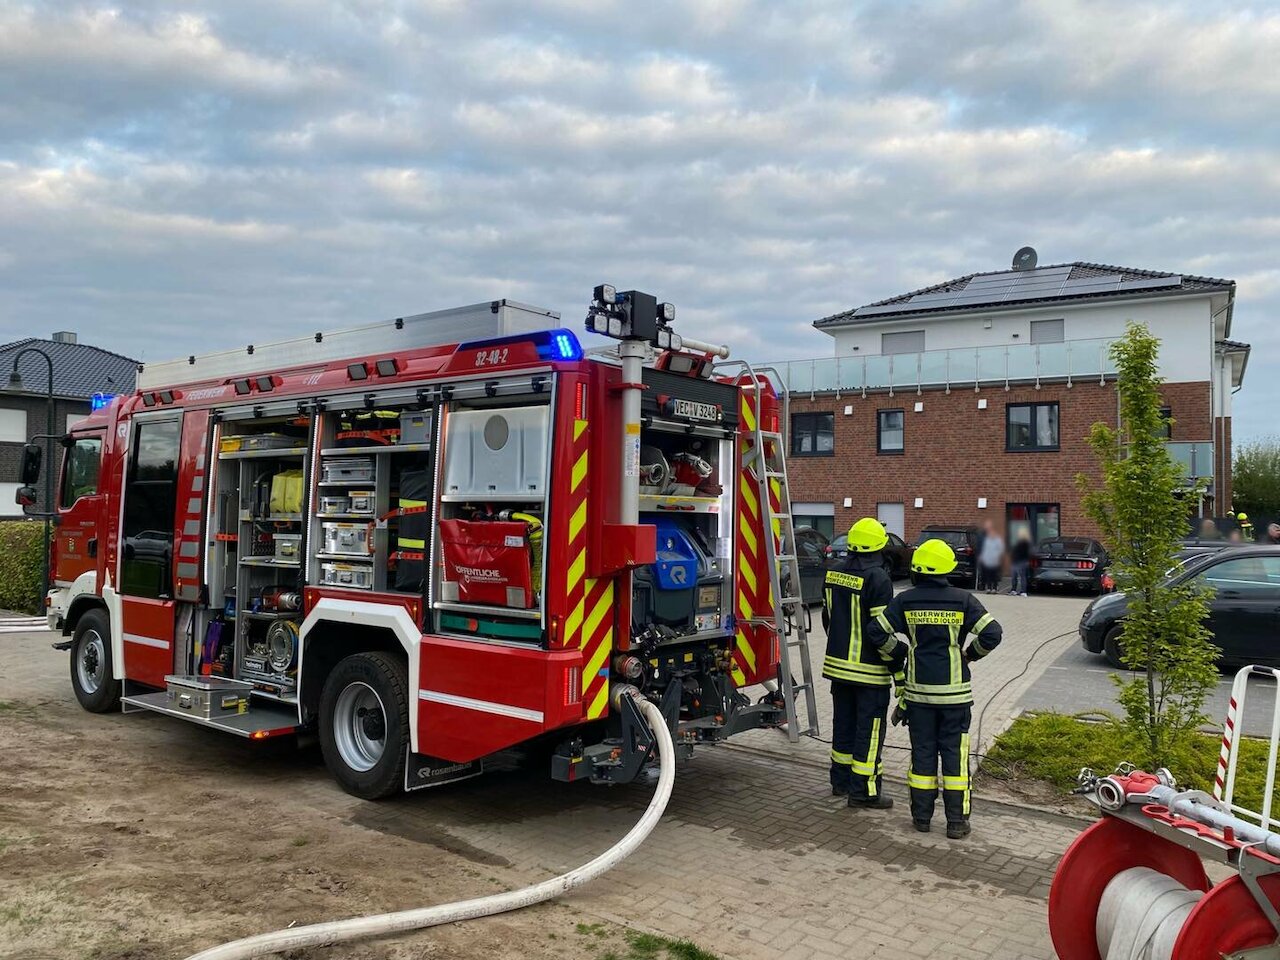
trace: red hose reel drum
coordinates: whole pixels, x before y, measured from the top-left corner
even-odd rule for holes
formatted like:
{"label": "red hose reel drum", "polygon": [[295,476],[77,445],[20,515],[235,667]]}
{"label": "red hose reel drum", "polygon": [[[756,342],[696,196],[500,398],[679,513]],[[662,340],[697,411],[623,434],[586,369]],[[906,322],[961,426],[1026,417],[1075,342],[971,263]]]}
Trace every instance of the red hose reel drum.
{"label": "red hose reel drum", "polygon": [[[1102,960],[1097,947],[1096,920],[1104,889],[1117,874],[1134,867],[1148,867],[1175,879],[1188,889],[1205,892],[1184,923],[1175,945],[1172,960],[1218,960],[1232,952],[1273,944],[1277,933],[1237,874],[1211,888],[1200,857],[1194,851],[1108,815],[1085,830],[1065,852],[1052,881],[1049,902],[1049,926],[1052,941],[1059,960]],[[1260,878],[1261,888],[1273,904],[1280,905],[1280,873]]]}

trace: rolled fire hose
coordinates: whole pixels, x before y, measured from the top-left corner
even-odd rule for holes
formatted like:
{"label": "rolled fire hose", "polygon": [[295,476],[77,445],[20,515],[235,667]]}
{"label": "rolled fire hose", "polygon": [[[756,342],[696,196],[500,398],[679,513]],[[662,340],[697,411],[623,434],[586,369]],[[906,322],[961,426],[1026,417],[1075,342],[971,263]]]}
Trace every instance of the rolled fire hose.
{"label": "rolled fire hose", "polygon": [[1203,894],[1185,887],[1173,878],[1147,867],[1135,867],[1120,872],[1105,886],[1096,917],[1096,934],[1099,953],[1103,960],[1170,960],[1177,937],[1188,915]]}
{"label": "rolled fire hose", "polygon": [[187,960],[243,960],[286,951],[420,929],[443,924],[499,914],[550,900],[601,876],[636,850],[657,824],[671,796],[675,774],[674,744],[664,718],[657,708],[632,688],[620,694],[630,696],[656,736],[660,763],[660,775],[655,792],[643,815],[627,834],[612,847],[587,863],[569,872],[524,888],[469,900],[378,915],[326,922],[261,934],[216,946],[191,956]]}

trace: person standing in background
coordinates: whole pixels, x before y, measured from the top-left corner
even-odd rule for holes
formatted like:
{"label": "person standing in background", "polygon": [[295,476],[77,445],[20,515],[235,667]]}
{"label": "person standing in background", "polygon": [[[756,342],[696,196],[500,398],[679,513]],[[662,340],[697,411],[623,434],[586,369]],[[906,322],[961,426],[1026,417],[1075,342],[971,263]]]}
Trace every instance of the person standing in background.
{"label": "person standing in background", "polygon": [[1265,542],[1268,544],[1280,544],[1280,523],[1272,522],[1268,524]]}
{"label": "person standing in background", "polygon": [[1029,533],[1025,530],[1020,530],[1011,548],[1010,554],[1012,583],[1010,593],[1019,596],[1028,596],[1031,545]]}
{"label": "person standing in background", "polygon": [[984,525],[984,534],[979,553],[979,589],[992,595],[998,591],[1005,549],[1003,540],[989,520]]}

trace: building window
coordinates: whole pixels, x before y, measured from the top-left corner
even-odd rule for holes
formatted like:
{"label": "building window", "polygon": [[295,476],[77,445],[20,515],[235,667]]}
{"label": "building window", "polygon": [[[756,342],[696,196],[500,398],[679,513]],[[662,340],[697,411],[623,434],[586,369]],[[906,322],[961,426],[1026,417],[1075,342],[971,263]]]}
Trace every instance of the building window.
{"label": "building window", "polygon": [[1006,511],[1008,538],[1010,545],[1025,536],[1034,544],[1061,536],[1060,525],[1060,505],[1055,503],[1008,503]]}
{"label": "building window", "polygon": [[799,536],[801,527],[810,527],[829,542],[835,538],[834,523],[834,504],[828,503],[798,503],[793,503],[793,523]]}
{"label": "building window", "polygon": [[1064,342],[1064,320],[1060,319],[1030,321],[1030,342],[1034,344],[1043,343],[1059,343]]}
{"label": "building window", "polygon": [[0,409],[0,442],[15,442],[24,443],[28,440],[27,425],[27,415],[25,410],[19,409]]}
{"label": "building window", "polygon": [[797,413],[792,416],[791,429],[791,455],[796,456],[834,456],[834,414],[830,412],[824,413]]}
{"label": "building window", "polygon": [[881,351],[882,355],[917,353],[925,351],[925,330],[882,333],[882,340]]}
{"label": "building window", "polygon": [[877,411],[877,452],[883,454],[900,454],[904,452],[904,411],[899,409]]}
{"label": "building window", "polygon": [[1007,429],[1006,448],[1008,452],[1033,451],[1055,451],[1059,449],[1059,403],[1046,403],[1010,404],[1006,406]]}
{"label": "building window", "polygon": [[1172,408],[1167,406],[1160,407],[1159,414],[1161,423],[1157,431],[1157,437],[1167,440],[1172,440],[1173,421]]}

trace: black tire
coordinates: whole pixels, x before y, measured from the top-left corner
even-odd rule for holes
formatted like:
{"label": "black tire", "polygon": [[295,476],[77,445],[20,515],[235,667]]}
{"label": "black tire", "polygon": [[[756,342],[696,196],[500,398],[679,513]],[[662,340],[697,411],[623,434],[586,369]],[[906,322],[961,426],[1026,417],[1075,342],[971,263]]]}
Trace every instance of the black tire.
{"label": "black tire", "polygon": [[326,767],[345,791],[363,799],[377,799],[397,794],[403,791],[407,750],[410,742],[407,671],[404,659],[385,653],[375,652],[352,655],[339,662],[326,679],[321,695],[319,717],[319,738]]}
{"label": "black tire", "polygon": [[1103,654],[1107,661],[1112,667],[1123,670],[1128,669],[1123,659],[1123,646],[1120,639],[1124,628],[1118,624],[1110,629],[1105,636],[1103,643]]}
{"label": "black tire", "polygon": [[71,648],[70,671],[72,687],[79,703],[87,712],[106,713],[119,709],[122,683],[113,677],[113,663],[111,650],[109,617],[104,610],[95,609],[85,613],[77,623]]}

